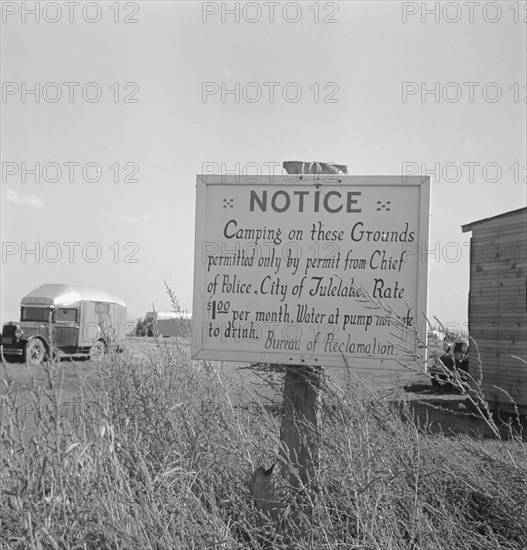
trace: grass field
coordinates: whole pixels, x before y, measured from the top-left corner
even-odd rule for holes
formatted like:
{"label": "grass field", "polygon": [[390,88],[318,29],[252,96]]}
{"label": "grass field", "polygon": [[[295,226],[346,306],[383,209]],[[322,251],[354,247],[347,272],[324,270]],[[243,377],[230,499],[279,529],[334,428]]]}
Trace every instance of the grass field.
{"label": "grass field", "polygon": [[[493,432],[491,423],[473,414],[466,395],[433,388],[424,374],[410,371],[399,374],[381,372],[330,370],[324,382],[321,433],[321,460],[315,501],[311,503],[309,515],[298,512],[298,499],[288,491],[283,492],[283,522],[276,526],[257,513],[250,490],[252,474],[258,465],[268,469],[278,458],[281,399],[281,375],[248,368],[247,364],[191,362],[188,341],[144,338],[130,344],[125,353],[110,355],[100,364],[85,360],[64,360],[36,368],[12,362],[2,366],[0,449],[1,461],[0,548],[219,548],[474,549],[525,549],[527,545],[527,447],[521,425],[509,417]],[[294,528],[287,521],[295,516]]]}
{"label": "grass field", "polygon": [[[384,371],[352,370],[356,382],[380,393],[385,401],[399,402],[404,400],[412,407],[421,423],[426,423],[428,429],[450,434],[466,433],[490,436],[489,429],[482,419],[466,414],[467,400],[465,396],[451,390],[433,387],[425,373],[410,370],[399,372]],[[263,384],[261,376],[245,363],[211,362],[225,386],[232,402],[236,404],[260,399],[276,403],[281,401],[281,387],[273,388],[268,384]],[[79,387],[99,387],[105,377],[104,366],[85,359],[62,359],[58,365],[55,375],[60,381],[63,405],[74,407],[78,400]],[[19,363],[6,363],[6,374],[13,379],[13,389],[17,390],[20,407],[26,410],[28,417],[33,413],[32,396],[35,388],[47,385],[48,375],[43,368]],[[163,353],[171,354],[177,349],[189,354],[189,343],[181,339],[163,338],[158,340],[151,338],[135,338],[126,348],[126,358],[136,362],[148,362]],[[336,385],[343,386],[349,381],[346,370],[333,368],[326,371]]]}

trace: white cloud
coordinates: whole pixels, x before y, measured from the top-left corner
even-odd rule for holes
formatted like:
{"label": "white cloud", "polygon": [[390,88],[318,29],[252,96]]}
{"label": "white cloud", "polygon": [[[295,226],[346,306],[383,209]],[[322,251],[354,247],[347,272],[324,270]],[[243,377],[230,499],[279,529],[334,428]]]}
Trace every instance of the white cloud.
{"label": "white cloud", "polygon": [[44,209],[44,203],[42,199],[34,195],[29,195],[21,194],[16,191],[12,189],[7,189],[4,199],[9,202],[26,206],[30,208],[37,209]]}

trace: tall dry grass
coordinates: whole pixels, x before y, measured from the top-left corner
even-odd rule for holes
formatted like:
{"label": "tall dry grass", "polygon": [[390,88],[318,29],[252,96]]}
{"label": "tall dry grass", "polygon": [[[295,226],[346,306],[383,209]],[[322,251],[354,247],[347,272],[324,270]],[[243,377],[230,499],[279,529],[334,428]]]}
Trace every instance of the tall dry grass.
{"label": "tall dry grass", "polygon": [[160,345],[148,360],[138,361],[125,354],[109,355],[100,367],[96,382],[90,385],[80,382],[75,407],[63,401],[60,363],[46,363],[47,382],[44,388],[32,387],[29,423],[13,380],[3,371],[0,436],[1,484],[0,509],[0,548],[5,549],[209,549],[290,548],[339,549],[523,549],[527,547],[527,448],[520,438],[488,440],[432,434],[416,423],[406,405],[391,405],[351,375],[343,388],[328,378],[325,383],[321,440],[322,458],[317,482],[319,493],[312,516],[304,519],[300,529],[280,531],[260,517],[252,501],[249,486],[255,466],[271,466],[278,456],[279,406],[249,399],[245,389],[228,387],[213,364],[191,362],[186,347],[168,348]]}

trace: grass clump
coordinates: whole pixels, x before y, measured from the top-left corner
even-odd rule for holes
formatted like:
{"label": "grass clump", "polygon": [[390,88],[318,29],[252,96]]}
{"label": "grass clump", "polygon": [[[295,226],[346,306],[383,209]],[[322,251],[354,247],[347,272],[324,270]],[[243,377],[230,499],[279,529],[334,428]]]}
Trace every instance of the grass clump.
{"label": "grass clump", "polygon": [[4,367],[0,433],[0,548],[120,549],[262,548],[466,549],[522,549],[527,547],[527,451],[522,439],[477,439],[466,436],[448,437],[417,426],[406,404],[394,406],[352,377],[342,389],[328,379],[323,394],[320,470],[317,475],[318,494],[312,517],[304,518],[301,532],[279,531],[257,513],[248,487],[255,467],[268,467],[278,458],[279,408],[252,401],[245,389],[227,385],[215,364],[191,362],[186,346],[158,346],[148,359],[138,361],[126,354],[110,355],[101,365],[96,378],[88,383],[79,376],[75,401],[64,401],[64,373],[71,363],[48,363],[46,384],[34,385],[26,398],[17,393],[16,379]]}
{"label": "grass clump", "polygon": [[362,544],[364,548],[441,549],[524,548],[527,542],[527,469],[525,445],[518,440],[496,443],[464,436],[448,437],[442,434],[430,434],[426,428],[417,428],[410,406],[404,405],[400,409],[376,399],[375,395],[366,396],[355,381],[340,394],[334,394],[326,413],[322,450],[326,456],[323,462],[323,499],[325,515],[322,523],[334,525],[332,531],[341,533],[347,544]]}

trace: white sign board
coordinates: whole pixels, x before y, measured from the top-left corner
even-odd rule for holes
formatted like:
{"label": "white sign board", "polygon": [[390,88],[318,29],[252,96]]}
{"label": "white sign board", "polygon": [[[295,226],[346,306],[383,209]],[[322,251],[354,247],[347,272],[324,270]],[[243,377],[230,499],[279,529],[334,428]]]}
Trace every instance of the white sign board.
{"label": "white sign board", "polygon": [[370,298],[386,303],[406,326],[415,327],[421,312],[426,313],[427,295],[427,262],[419,253],[428,243],[429,201],[429,179],[416,176],[376,176],[312,175],[259,178],[256,183],[246,176],[197,176],[197,196],[192,349],[192,358],[233,361],[366,367],[399,368],[399,361],[415,357],[415,341],[399,342],[393,323],[384,309],[373,303]]}

